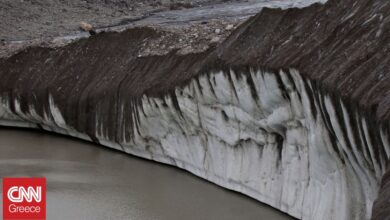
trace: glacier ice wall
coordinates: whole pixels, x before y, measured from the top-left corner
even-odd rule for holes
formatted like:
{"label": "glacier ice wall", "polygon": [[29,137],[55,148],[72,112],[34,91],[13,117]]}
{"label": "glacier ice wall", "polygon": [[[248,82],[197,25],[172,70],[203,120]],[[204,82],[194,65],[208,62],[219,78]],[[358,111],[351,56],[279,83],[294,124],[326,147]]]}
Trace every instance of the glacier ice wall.
{"label": "glacier ice wall", "polygon": [[89,113],[95,114],[94,131],[93,135],[80,132],[68,125],[53,96],[49,95],[47,102],[49,107],[43,116],[38,115],[33,104],[29,105],[27,110],[22,111],[17,98],[1,97],[0,115],[1,125],[37,127],[93,141],[131,154],[180,167],[219,185],[245,194],[301,219],[370,219],[373,202],[377,196],[380,180],[386,169],[386,165],[390,152],[388,131],[378,123],[368,119],[366,115],[341,100],[323,91],[310,81],[302,78],[299,72],[294,69],[272,72],[259,69],[237,70],[229,69],[203,74],[191,80],[186,86],[176,89],[163,97],[151,97],[144,95],[131,110],[130,123],[125,122],[128,115],[125,97],[118,101],[118,117],[116,133],[117,139],[113,140],[107,134],[108,122],[100,120],[101,116],[108,113],[103,110]]}

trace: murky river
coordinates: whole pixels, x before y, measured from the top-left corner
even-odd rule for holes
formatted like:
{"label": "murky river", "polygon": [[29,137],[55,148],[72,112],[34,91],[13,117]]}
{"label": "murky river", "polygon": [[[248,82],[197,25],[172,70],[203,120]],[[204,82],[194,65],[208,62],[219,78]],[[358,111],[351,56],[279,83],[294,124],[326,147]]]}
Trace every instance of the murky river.
{"label": "murky river", "polygon": [[254,200],[240,194],[224,189],[176,168],[144,160],[96,145],[75,139],[31,130],[0,128],[0,176],[43,176],[47,178],[47,219],[123,219],[146,220],[183,220],[200,219],[205,220],[230,219],[283,220],[292,218]]}

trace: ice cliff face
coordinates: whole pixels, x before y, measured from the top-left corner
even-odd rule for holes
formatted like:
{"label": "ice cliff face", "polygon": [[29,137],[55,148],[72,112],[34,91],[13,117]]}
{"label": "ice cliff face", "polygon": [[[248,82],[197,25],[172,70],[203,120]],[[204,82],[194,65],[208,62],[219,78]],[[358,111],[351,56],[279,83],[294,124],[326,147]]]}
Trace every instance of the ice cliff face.
{"label": "ice cliff face", "polygon": [[[174,96],[167,96],[162,99],[144,97],[138,110],[140,123],[135,130],[133,140],[120,144],[128,153],[145,152],[142,156],[178,166],[223,186],[242,192],[298,218],[307,219],[368,219],[371,215],[372,204],[377,195],[379,181],[386,168],[387,155],[379,156],[375,155],[372,137],[365,118],[359,117],[359,113],[348,109],[344,103],[315,90],[310,82],[304,80],[297,71],[293,70],[274,74],[257,70],[252,70],[246,73],[228,72],[218,72],[212,75],[205,75],[194,81],[184,88],[176,90]],[[382,143],[376,143],[389,152],[388,137],[382,137]]]}
{"label": "ice cliff face", "polygon": [[139,28],[117,33],[102,33],[59,48],[30,48],[6,59],[0,59],[0,120],[2,125],[34,127],[78,137],[120,150],[131,154],[180,167],[217,184],[243,193],[299,218],[306,219],[342,220],[347,219],[383,219],[389,216],[390,172],[387,168],[390,151],[390,55],[390,5],[388,0],[330,0],[325,5],[317,4],[301,9],[265,9],[240,27],[221,45],[198,54],[178,55],[172,52],[162,56],[137,57],[141,44],[147,40],[159,37],[159,33],[147,28]]}
{"label": "ice cliff face", "polygon": [[[373,131],[369,121],[356,110],[347,107],[341,100],[335,99],[317,89],[310,81],[303,79],[297,70],[280,71],[275,73],[250,68],[246,71],[240,70],[219,71],[204,74],[166,96],[159,98],[142,97],[138,106],[134,109],[133,126],[127,127],[121,118],[125,118],[124,106],[119,104],[118,135],[123,137],[119,143],[105,135],[106,124],[99,121],[100,115],[105,113],[90,112],[96,114],[95,137],[99,143],[128,153],[179,167],[227,188],[241,192],[298,218],[305,219],[370,219],[372,205],[377,195],[380,180],[386,169],[386,164],[390,151],[388,132],[380,129]],[[44,117],[38,116],[33,105],[26,111],[21,111],[17,99],[13,100],[2,99],[0,111],[1,124],[17,126],[34,126],[38,123],[41,128],[90,140],[88,136],[77,131],[67,124],[53,97],[49,94],[47,102],[50,106]],[[387,154],[376,153],[378,147]]]}

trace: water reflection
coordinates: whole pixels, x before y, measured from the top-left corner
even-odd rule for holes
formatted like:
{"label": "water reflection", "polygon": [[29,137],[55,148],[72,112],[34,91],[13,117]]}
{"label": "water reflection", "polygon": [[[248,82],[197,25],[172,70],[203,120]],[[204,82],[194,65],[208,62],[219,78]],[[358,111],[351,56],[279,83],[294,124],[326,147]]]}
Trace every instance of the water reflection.
{"label": "water reflection", "polygon": [[222,219],[226,220],[233,219],[253,219],[276,220],[292,219],[292,218],[254,200],[240,194],[229,191],[194,176],[182,170],[137,158],[99,146],[75,139],[29,130],[12,129],[0,128],[0,176],[47,176],[47,219],[124,219],[145,220]]}

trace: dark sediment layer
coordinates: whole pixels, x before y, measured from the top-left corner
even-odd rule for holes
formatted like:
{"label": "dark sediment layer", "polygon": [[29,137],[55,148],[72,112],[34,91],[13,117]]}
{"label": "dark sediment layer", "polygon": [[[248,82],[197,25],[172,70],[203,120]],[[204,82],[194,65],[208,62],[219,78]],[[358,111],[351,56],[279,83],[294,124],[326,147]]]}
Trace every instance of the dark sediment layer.
{"label": "dark sediment layer", "polygon": [[[311,81],[315,91],[327,94],[334,100],[341,100],[347,104],[347,112],[358,111],[360,116],[368,121],[370,141],[374,147],[374,157],[383,164],[388,161],[379,131],[389,134],[390,104],[390,4],[387,0],[347,0],[343,1],[331,0],[324,5],[316,4],[303,9],[266,9],[242,25],[223,43],[199,54],[177,55],[175,51],[163,56],[138,57],[140,46],[144,41],[159,37],[159,33],[147,28],[141,28],[129,30],[119,33],[102,33],[59,48],[29,48],[7,59],[0,60],[0,94],[2,99],[14,114],[28,113],[33,105],[37,115],[44,117],[50,110],[50,95],[60,110],[67,125],[78,132],[87,134],[92,140],[99,142],[95,134],[99,133],[114,142],[122,142],[131,139],[137,124],[141,123],[136,106],[140,104],[142,96],[155,97],[171,97],[174,103],[176,99],[174,91],[200,75],[213,70],[225,70],[234,69],[238,72],[246,72],[251,68],[261,68],[277,74],[279,69],[295,68],[307,79]],[[389,198],[382,192],[374,208],[373,217],[380,219],[390,215],[387,208]],[[336,109],[339,120],[343,120],[342,109],[340,105]],[[383,178],[382,185],[387,190],[389,178]],[[311,98],[313,103],[320,97],[312,93]],[[13,102],[16,98],[20,102],[20,107]],[[354,128],[356,136],[362,129]],[[356,142],[358,148],[367,144]],[[123,136],[122,130],[132,131]],[[31,123],[41,123],[30,118]],[[338,141],[335,134],[332,141]],[[328,114],[323,117],[331,120]]]}
{"label": "dark sediment layer", "polygon": [[96,133],[96,115],[91,113],[105,112],[98,118],[105,126],[104,135],[115,141],[122,141],[123,137],[117,136],[119,128],[117,123],[119,119],[119,105],[123,103],[125,117],[121,126],[132,128],[134,121],[134,105],[138,103],[143,94],[164,95],[169,94],[169,90],[175,86],[181,84],[195,76],[204,65],[209,52],[179,56],[173,52],[163,56],[153,56],[141,58],[137,56],[143,41],[159,37],[157,33],[151,29],[143,28],[129,30],[121,33],[103,33],[60,48],[30,48],[6,60],[0,60],[0,74],[2,78],[0,88],[3,99],[9,100],[20,99],[21,112],[28,112],[30,104],[36,107],[37,114],[41,116],[50,111],[47,101],[50,93],[59,106],[67,124],[76,130],[88,134],[93,140]]}

